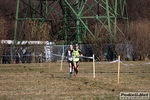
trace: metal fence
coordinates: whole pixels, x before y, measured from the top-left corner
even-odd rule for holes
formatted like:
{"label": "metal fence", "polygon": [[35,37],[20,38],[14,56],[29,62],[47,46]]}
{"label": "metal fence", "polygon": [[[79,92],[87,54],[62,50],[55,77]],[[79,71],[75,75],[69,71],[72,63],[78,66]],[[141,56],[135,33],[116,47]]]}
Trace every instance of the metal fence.
{"label": "metal fence", "polygon": [[[3,64],[16,63],[39,63],[53,61],[60,61],[62,58],[62,54],[66,55],[65,54],[66,50],[70,48],[69,47],[68,45],[47,45],[45,46],[26,46],[10,47],[6,47],[0,48],[0,54],[1,52],[0,56]],[[83,54],[86,56],[92,56],[92,51],[90,48],[89,50],[90,46],[91,45],[81,45],[83,46],[79,46],[81,47],[81,51],[83,51]],[[65,61],[65,58],[64,59]]]}
{"label": "metal fence", "polygon": [[[5,64],[8,63],[39,63],[53,61],[60,61],[62,58],[62,54],[65,54],[66,50],[70,47],[67,45],[47,45],[43,46],[26,46],[10,47],[6,47],[0,48],[0,51],[1,63]],[[87,44],[81,44],[83,45],[79,45],[79,47],[81,50],[83,55],[87,57],[92,57],[93,54],[95,54],[95,59],[102,60],[112,60],[116,59],[118,54],[125,58],[129,58],[132,59],[132,55],[133,49],[130,45],[124,44],[111,45],[107,44],[99,45],[98,46]],[[90,61],[90,59],[84,58],[83,57],[82,61]],[[64,59],[65,61],[65,58]]]}

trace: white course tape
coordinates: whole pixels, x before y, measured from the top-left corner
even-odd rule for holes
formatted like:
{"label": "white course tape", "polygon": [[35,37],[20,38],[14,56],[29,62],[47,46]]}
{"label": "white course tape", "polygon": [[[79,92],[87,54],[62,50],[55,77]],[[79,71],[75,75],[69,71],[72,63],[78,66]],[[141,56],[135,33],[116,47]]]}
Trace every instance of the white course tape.
{"label": "white course tape", "polygon": [[[113,60],[115,61],[107,62],[97,62],[100,64],[106,64],[117,63],[119,61],[117,60]],[[134,64],[125,64],[121,61],[119,62],[125,66],[130,66]]]}
{"label": "white course tape", "polygon": [[150,64],[150,62],[146,63],[144,64]]}
{"label": "white course tape", "polygon": [[[120,60],[113,60],[115,61],[107,62],[98,62],[96,63],[103,64],[107,64],[116,63]],[[134,64],[126,64],[121,61],[120,62],[121,64],[125,66],[132,66]],[[80,58],[86,58],[93,59],[93,57],[80,56]],[[54,56],[62,57],[63,56],[61,55],[55,54],[53,53]],[[146,64],[148,64],[146,65],[150,64],[150,62],[146,63],[143,64]],[[67,58],[68,57],[64,56],[63,57]]]}
{"label": "white course tape", "polygon": [[62,55],[54,54],[54,53],[51,55],[62,57]]}
{"label": "white course tape", "polygon": [[132,66],[134,64],[125,64],[121,61],[120,60],[121,64],[123,64],[125,66]]}
{"label": "white course tape", "polygon": [[[80,58],[86,58],[93,59],[93,57],[80,56]],[[53,53],[54,56],[62,57],[62,56],[62,55],[55,54]],[[64,57],[67,58],[67,56],[63,56]]]}
{"label": "white course tape", "polygon": [[[115,61],[107,62],[98,62],[96,63],[102,64],[106,64],[115,63],[119,61],[117,60],[113,60]],[[126,64],[121,61],[120,62],[121,64],[125,66],[132,66],[134,64]],[[150,62],[146,63],[145,63],[142,65],[146,64],[148,64],[146,65],[150,64]]]}
{"label": "white course tape", "polygon": [[81,58],[86,58],[93,59],[93,57],[91,57],[81,56]]}
{"label": "white course tape", "polygon": [[117,60],[113,60],[115,61],[107,62],[96,62],[100,64],[104,64],[115,63],[119,61]]}
{"label": "white course tape", "polygon": [[115,63],[119,61],[117,60],[115,60],[109,63]]}

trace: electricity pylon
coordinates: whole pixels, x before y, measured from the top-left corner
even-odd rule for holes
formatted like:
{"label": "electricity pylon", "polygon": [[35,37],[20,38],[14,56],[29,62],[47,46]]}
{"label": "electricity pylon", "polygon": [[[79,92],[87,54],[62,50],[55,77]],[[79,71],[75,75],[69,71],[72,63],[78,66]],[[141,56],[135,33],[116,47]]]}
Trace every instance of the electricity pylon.
{"label": "electricity pylon", "polygon": [[[85,35],[85,33],[89,34],[95,39],[100,38],[101,30],[104,29],[108,32],[109,38],[109,43],[112,43],[114,38],[116,38],[117,30],[121,31],[119,32],[123,34],[124,34],[121,29],[117,26],[117,20],[120,20],[124,22],[127,22],[128,17],[127,15],[126,0],[63,0],[64,4],[65,14],[65,19],[74,19],[74,25],[76,29],[75,34],[76,32],[76,39],[78,43],[81,43],[82,41],[82,37],[87,35]],[[69,27],[64,29],[70,29],[69,20],[65,20],[66,26],[67,27]],[[98,26],[98,25],[102,27],[100,29]],[[72,33],[67,32],[70,34]],[[96,27],[91,27],[94,26]],[[70,35],[65,35],[68,36]]]}
{"label": "electricity pylon", "polygon": [[[14,37],[14,41],[17,41],[18,39],[15,34],[23,34],[17,32],[17,28],[19,21],[32,20],[38,20],[42,23],[41,24],[45,22],[46,21],[60,21],[62,26],[61,27],[56,33],[62,35],[60,36],[64,38],[65,44],[69,44],[72,41],[78,43],[82,43],[82,39],[87,37],[87,35],[93,38],[94,39],[98,39],[102,38],[100,36],[103,29],[105,29],[107,32],[109,36],[109,43],[112,43],[118,33],[124,34],[121,29],[117,26],[117,21],[120,20],[126,23],[128,18],[127,13],[126,4],[126,0],[17,0],[16,20],[15,27]],[[54,27],[53,25],[50,27]],[[22,10],[21,12],[19,11]],[[102,26],[100,27],[97,26]]]}

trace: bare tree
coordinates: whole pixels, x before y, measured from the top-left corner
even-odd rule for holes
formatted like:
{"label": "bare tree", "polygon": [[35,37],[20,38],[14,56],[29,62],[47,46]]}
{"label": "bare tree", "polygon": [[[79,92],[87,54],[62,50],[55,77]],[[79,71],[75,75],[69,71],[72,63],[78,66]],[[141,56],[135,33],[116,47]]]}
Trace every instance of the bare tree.
{"label": "bare tree", "polygon": [[130,38],[131,44],[133,48],[134,52],[133,50],[133,58],[136,60],[145,60],[150,54],[149,50],[150,48],[150,39],[149,41],[150,37],[150,33],[149,29],[150,25],[148,20],[141,20],[143,21],[139,21],[131,22],[130,25],[128,33],[128,37]]}

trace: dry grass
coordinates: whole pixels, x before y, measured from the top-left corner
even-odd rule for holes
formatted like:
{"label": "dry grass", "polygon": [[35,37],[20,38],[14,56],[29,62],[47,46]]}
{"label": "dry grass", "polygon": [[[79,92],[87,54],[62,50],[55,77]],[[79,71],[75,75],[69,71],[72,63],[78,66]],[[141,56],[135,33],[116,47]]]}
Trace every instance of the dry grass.
{"label": "dry grass", "polygon": [[73,77],[69,77],[68,66],[66,62],[63,65],[63,69],[60,73],[60,63],[55,63],[33,64],[28,64],[6,65],[0,65],[0,100],[119,100],[120,91],[121,92],[150,92],[150,66],[148,65],[142,64],[145,62],[123,62],[126,63],[131,63],[135,65],[131,66],[125,66],[121,65],[120,82],[120,84],[117,84],[117,64],[102,64],[96,63],[96,77],[94,80],[93,75],[92,66],[92,62],[80,62],[78,78]]}

